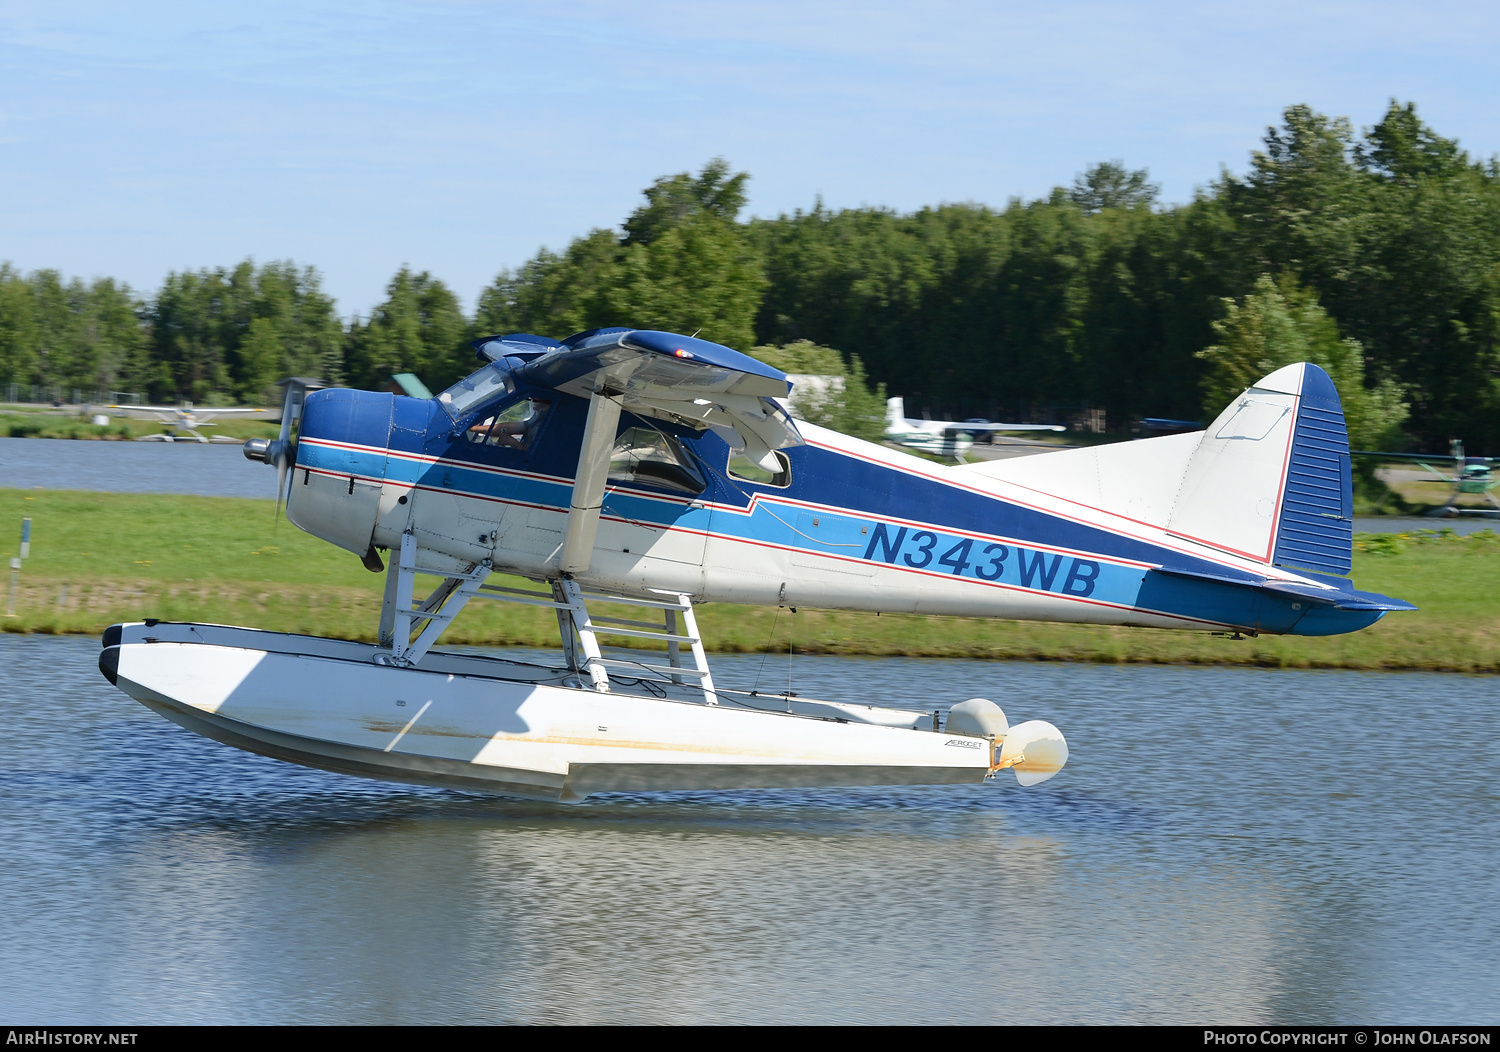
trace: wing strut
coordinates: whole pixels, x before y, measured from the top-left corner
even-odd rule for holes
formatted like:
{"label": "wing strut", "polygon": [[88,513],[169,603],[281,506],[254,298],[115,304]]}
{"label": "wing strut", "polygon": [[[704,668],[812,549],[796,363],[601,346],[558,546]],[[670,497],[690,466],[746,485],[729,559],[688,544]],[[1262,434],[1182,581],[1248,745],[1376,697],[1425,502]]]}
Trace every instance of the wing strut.
{"label": "wing strut", "polygon": [[565,575],[587,571],[591,561],[621,408],[619,397],[622,392],[601,382],[592,392],[577,468],[561,555],[560,569]]}

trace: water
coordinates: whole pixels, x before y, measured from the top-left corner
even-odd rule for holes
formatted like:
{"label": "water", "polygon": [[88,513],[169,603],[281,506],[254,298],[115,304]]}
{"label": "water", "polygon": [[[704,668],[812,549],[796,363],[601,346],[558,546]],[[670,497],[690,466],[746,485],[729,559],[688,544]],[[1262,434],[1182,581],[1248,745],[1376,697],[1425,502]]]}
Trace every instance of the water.
{"label": "water", "polygon": [[1361,517],[1354,520],[1354,532],[1394,533],[1449,529],[1460,535],[1468,535],[1479,531],[1500,529],[1500,521],[1490,516],[1465,516],[1455,517]]}
{"label": "water", "polygon": [[12,438],[0,438],[0,487],[21,488],[35,487],[112,492],[139,492],[275,499],[276,474],[270,467],[245,460],[241,445],[186,443],[92,441]]}
{"label": "water", "polygon": [[[0,670],[11,730],[1,746],[0,1016],[18,1023],[961,1022],[1496,1022],[1500,824],[1492,751],[1500,730],[1500,680],[1478,677],[797,657],[794,685],[805,694],[920,704],[987,693],[1015,719],[1046,717],[1066,730],[1074,755],[1054,781],[1022,791],[1008,775],[982,787],[624,795],[559,806],[356,780],[252,756],[186,733],[115,691],[95,671],[96,643],[88,639],[0,636]],[[729,685],[749,686],[764,658],[720,657],[716,674]],[[763,676],[786,677],[785,659],[771,658]]]}

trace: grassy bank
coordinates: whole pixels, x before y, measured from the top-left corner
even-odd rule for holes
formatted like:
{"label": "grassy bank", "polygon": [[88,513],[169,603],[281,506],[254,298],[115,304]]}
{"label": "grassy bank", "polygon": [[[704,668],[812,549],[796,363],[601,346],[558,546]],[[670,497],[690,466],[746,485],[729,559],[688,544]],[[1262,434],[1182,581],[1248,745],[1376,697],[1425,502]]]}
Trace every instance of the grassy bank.
{"label": "grassy bank", "polygon": [[[356,558],[275,519],[271,502],[218,498],[0,489],[0,551],[16,555],[21,516],[33,517],[32,553],[20,575],[15,617],[0,618],[7,631],[98,634],[111,622],[149,617],[226,623],[367,640],[373,638],[383,577],[364,570]],[[1445,534],[1363,535],[1357,547],[1353,576],[1359,587],[1407,598],[1422,608],[1419,613],[1391,616],[1364,632],[1322,639],[1275,637],[1236,640],[1197,633],[988,620],[785,610],[718,605],[700,607],[700,623],[711,648],[723,651],[785,651],[790,643],[804,653],[1166,663],[1234,664],[1288,667],[1500,672],[1500,539],[1488,531],[1464,539]],[[556,622],[548,610],[475,602],[444,636],[445,643],[556,646]]]}

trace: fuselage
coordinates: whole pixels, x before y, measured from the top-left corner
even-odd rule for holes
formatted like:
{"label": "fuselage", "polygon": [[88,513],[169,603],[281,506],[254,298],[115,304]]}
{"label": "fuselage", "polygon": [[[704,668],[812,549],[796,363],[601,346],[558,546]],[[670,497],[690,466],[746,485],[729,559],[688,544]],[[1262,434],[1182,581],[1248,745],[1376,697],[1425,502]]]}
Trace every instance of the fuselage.
{"label": "fuselage", "polygon": [[[1382,616],[1379,609],[1349,609],[1262,587],[1268,577],[1316,589],[1316,575],[1300,575],[1184,542],[1158,529],[959,469],[952,469],[803,423],[804,444],[779,451],[781,472],[736,470],[731,445],[715,430],[697,431],[626,413],[619,420],[620,443],[652,441],[682,463],[653,462],[652,471],[630,470],[632,452],[616,447],[621,469],[611,471],[589,568],[575,576],[587,585],[645,593],[655,589],[683,592],[703,601],[1198,629],[1322,635],[1358,630]],[[356,553],[400,547],[402,533],[412,533],[428,567],[457,571],[487,559],[498,570],[538,578],[557,577],[588,401],[553,390],[520,387],[456,420],[439,401],[348,390],[321,391],[307,396],[287,512],[297,525]],[[525,399],[547,407],[544,419],[525,443],[475,441],[476,420],[498,419]]]}

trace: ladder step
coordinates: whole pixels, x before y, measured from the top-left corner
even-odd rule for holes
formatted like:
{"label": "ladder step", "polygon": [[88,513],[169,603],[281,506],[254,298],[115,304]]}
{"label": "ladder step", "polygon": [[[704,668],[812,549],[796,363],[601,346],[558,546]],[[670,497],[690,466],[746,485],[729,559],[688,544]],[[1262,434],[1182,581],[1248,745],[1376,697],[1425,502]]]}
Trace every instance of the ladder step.
{"label": "ladder step", "polygon": [[480,586],[480,591],[504,593],[517,596],[527,597],[552,601],[551,593],[534,591],[498,585],[484,584]]}
{"label": "ladder step", "polygon": [[627,619],[596,615],[590,614],[590,620],[595,624],[608,624],[632,626],[664,633],[666,630],[665,626],[654,622],[645,622]]}
{"label": "ladder step", "polygon": [[582,592],[584,598],[603,602],[647,607],[657,609],[679,611],[685,609],[680,603],[630,597],[617,596],[604,593]]}
{"label": "ladder step", "polygon": [[[660,639],[679,642],[696,643],[701,641],[699,637],[668,633],[658,629],[653,631],[612,627],[591,629],[598,635],[623,635],[641,638]],[[589,629],[580,626],[584,631]]]}
{"label": "ladder step", "polygon": [[544,607],[556,609],[572,609],[569,604],[556,602],[550,599],[531,599],[505,595],[488,594],[490,590],[482,588],[473,594],[477,597],[503,602],[510,602],[518,604]]}
{"label": "ladder step", "polygon": [[605,657],[596,659],[602,664],[615,667],[632,669],[638,671],[644,670],[659,673],[665,675],[681,675],[705,677],[710,675],[709,670],[682,666],[661,666],[638,661],[631,661]]}

